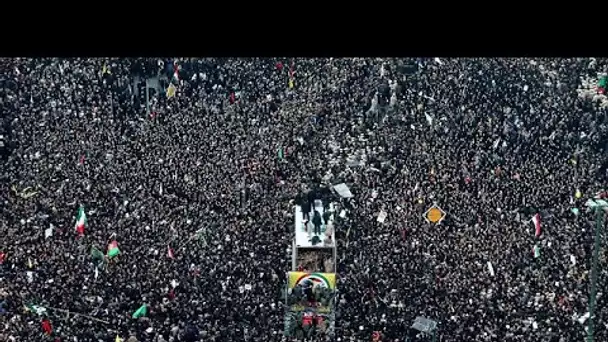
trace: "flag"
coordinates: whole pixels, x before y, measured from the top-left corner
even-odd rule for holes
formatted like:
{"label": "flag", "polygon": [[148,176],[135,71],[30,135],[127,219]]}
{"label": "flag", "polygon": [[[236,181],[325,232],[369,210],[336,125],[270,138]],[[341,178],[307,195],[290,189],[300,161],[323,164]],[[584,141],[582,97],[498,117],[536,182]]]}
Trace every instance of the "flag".
{"label": "flag", "polygon": [[174,259],[174,255],[173,250],[168,244],[167,247],[167,256],[172,259]]}
{"label": "flag", "polygon": [[236,93],[232,92],[230,94],[230,103],[233,104],[234,104],[236,100],[235,94]]}
{"label": "flag", "polygon": [[117,333],[115,340],[115,342],[122,342],[123,341]]}
{"label": "flag", "polygon": [[103,253],[99,250],[93,246],[91,249],[91,255],[94,260],[101,260],[103,261],[105,257]]}
{"label": "flag", "polygon": [[281,161],[282,160],[284,156],[284,152],[282,147],[281,146],[278,150],[278,157]]}
{"label": "flag", "polygon": [[425,117],[428,123],[428,124],[432,126],[433,122],[433,119],[429,114],[425,113]]}
{"label": "flag", "polygon": [[50,228],[49,226],[49,228],[45,230],[45,238],[48,238],[52,236],[53,234],[53,228],[52,224]]}
{"label": "flag", "polygon": [[178,66],[177,61],[174,61],[173,74],[173,79],[176,83],[179,82],[179,64]]}
{"label": "flag", "polygon": [[294,63],[294,62],[293,59],[288,72],[289,77],[289,81],[288,83],[289,89],[292,89],[294,85],[295,74]]}
{"label": "flag", "polygon": [[168,87],[166,91],[166,96],[168,99],[173,97],[174,96],[175,96],[176,91],[176,87],[171,83]]}
{"label": "flag", "polygon": [[603,76],[599,79],[597,88],[598,93],[604,94],[606,90],[608,81],[608,77],[607,76]]}
{"label": "flag", "polygon": [[538,245],[534,245],[533,251],[534,255],[534,258],[539,258],[540,256],[540,247]]}
{"label": "flag", "polygon": [[535,236],[538,237],[541,235],[541,228],[540,224],[541,224],[540,214],[538,213],[533,216],[532,220],[534,224],[535,228]]}
{"label": "flag", "polygon": [[48,319],[44,319],[41,323],[42,327],[43,330],[46,335],[51,335],[52,333],[52,327],[50,322]]}
{"label": "flag", "polygon": [[586,320],[590,317],[590,312],[588,312],[578,318],[578,322],[581,324],[584,324]]}
{"label": "flag", "polygon": [[143,305],[133,313],[132,318],[138,318],[143,317],[147,315],[147,307],[145,304]]}
{"label": "flag", "polygon": [[76,221],[75,228],[79,235],[84,235],[85,226],[87,225],[87,220],[84,208],[85,207],[81,205],[79,208]]}
{"label": "flag", "polygon": [[490,276],[494,277],[495,274],[493,266],[491,262],[489,260],[487,263],[488,270],[490,274]]}
{"label": "flag", "polygon": [[111,74],[111,72],[108,66],[107,67],[107,63],[104,62],[104,64],[102,68],[102,76],[106,74]]}
{"label": "flag", "polygon": [[108,249],[107,254],[109,258],[112,258],[120,254],[120,250],[119,250],[117,241],[115,240],[114,240],[108,245]]}
{"label": "flag", "polygon": [[33,264],[30,258],[28,256],[28,268],[31,268],[29,269],[33,268]]}
{"label": "flag", "polygon": [[4,264],[3,263],[6,257],[6,253],[0,252],[0,264]]}
{"label": "flag", "polygon": [[375,342],[379,342],[381,337],[381,333],[378,331],[374,331],[372,334],[372,341]]}
{"label": "flag", "polygon": [[31,305],[26,305],[25,308],[27,311],[32,312],[38,315],[41,315],[46,312],[46,308],[45,308],[41,306],[35,305],[29,304]]}
{"label": "flag", "polygon": [[582,194],[578,188],[575,193],[575,198],[580,199],[582,196]]}
{"label": "flag", "polygon": [[34,280],[34,273],[31,271],[27,271],[26,274],[28,283],[32,283]]}
{"label": "flag", "polygon": [[98,272],[98,268],[96,267],[95,266],[94,275],[95,280],[98,279],[99,274]]}
{"label": "flag", "polygon": [[85,159],[85,154],[81,155],[81,156],[79,160],[79,165],[84,165]]}

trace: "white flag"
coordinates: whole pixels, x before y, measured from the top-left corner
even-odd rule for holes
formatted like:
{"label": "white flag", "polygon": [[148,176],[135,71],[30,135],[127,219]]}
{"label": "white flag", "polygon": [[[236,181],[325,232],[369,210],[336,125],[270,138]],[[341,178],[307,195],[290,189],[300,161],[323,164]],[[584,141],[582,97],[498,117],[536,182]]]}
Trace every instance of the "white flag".
{"label": "white flag", "polygon": [[495,275],[495,274],[492,263],[489,261],[488,260],[487,265],[488,269],[490,274],[490,276],[494,277]]}
{"label": "white flag", "polygon": [[435,57],[434,61],[440,65],[443,65],[444,64],[440,59],[439,57]]}
{"label": "white flag", "polygon": [[384,210],[380,210],[382,211],[378,214],[377,221],[377,222],[382,223],[384,222],[387,216],[387,214]]}
{"label": "white flag", "polygon": [[45,238],[48,238],[52,236],[53,234],[53,228],[51,225],[51,227],[45,230]]}
{"label": "white flag", "polygon": [[425,113],[426,121],[427,119],[428,124],[432,126],[433,122],[433,119],[429,114]]}
{"label": "white flag", "polygon": [[94,278],[96,281],[99,275],[98,272],[98,268],[96,267],[95,266],[94,274]]}
{"label": "white flag", "polygon": [[586,320],[590,317],[590,312],[588,312],[586,313],[580,317],[579,316],[578,321],[580,324],[584,324]]}

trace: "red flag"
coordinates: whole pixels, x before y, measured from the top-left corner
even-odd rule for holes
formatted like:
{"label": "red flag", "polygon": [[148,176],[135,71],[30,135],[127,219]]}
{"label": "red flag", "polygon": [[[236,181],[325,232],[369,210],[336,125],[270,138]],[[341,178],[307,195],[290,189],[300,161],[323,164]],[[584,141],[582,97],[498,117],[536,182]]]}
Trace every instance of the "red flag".
{"label": "red flag", "polygon": [[85,229],[84,225],[78,225],[76,228],[77,234],[78,232],[78,237],[82,237],[84,235],[84,231]]}
{"label": "red flag", "polygon": [[174,68],[173,66],[174,71],[173,73],[173,77],[178,83],[179,81],[179,66],[177,62],[177,60],[175,60],[174,63]]}
{"label": "red flag", "polygon": [[5,259],[6,254],[2,252],[0,252],[0,264],[4,264],[3,263]]}
{"label": "red flag", "polygon": [[282,71],[283,67],[283,64],[280,60],[277,64],[276,62],[276,67],[278,71]]}
{"label": "red flag", "polygon": [[295,70],[294,61],[292,60],[289,71],[289,78],[293,80],[295,72]]}
{"label": "red flag", "polygon": [[46,335],[51,335],[52,331],[52,327],[50,322],[48,319],[44,319],[41,324],[43,330]]}
{"label": "red flag", "polygon": [[381,333],[378,331],[374,331],[372,334],[372,341],[375,342],[379,342],[381,337]]}
{"label": "red flag", "polygon": [[85,161],[85,156],[84,154],[80,157],[79,164],[82,165],[83,165]]}
{"label": "red flag", "polygon": [[534,224],[535,228],[535,236],[538,237],[541,235],[541,221],[540,214],[538,213],[533,216],[532,220]]}
{"label": "red flag", "polygon": [[235,94],[236,93],[232,92],[230,94],[230,103],[233,104],[234,104],[236,100],[235,98]]}
{"label": "red flag", "polygon": [[174,259],[174,255],[173,250],[168,244],[167,247],[167,256],[172,259]]}

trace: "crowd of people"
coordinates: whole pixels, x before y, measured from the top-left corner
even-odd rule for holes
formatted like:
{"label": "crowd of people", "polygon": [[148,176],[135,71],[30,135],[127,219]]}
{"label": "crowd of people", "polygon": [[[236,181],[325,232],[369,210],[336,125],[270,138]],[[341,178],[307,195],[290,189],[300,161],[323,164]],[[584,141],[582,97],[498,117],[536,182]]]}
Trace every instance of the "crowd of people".
{"label": "crowd of people", "polygon": [[[382,341],[423,340],[408,329],[417,315],[437,321],[439,342],[525,341],[571,342],[585,335],[595,220],[584,204],[607,187],[608,118],[606,98],[598,84],[608,70],[608,60],[583,58],[162,58],[6,58],[0,60],[0,249],[0,341],[115,341],[117,336],[126,341],[283,341],[285,273],[291,270],[290,242],[294,234],[294,200],[312,186],[346,183],[355,197],[340,200],[348,210],[334,225],[338,247],[335,341],[369,341],[375,331]],[[608,255],[605,247],[600,251],[595,331],[596,341],[608,341]],[[105,250],[115,240],[121,254],[97,264],[90,250]],[[439,224],[428,223],[423,214],[434,203],[447,214]],[[80,206],[86,216],[84,233],[74,229]],[[175,85],[175,96],[164,93],[169,84]],[[382,223],[377,219],[379,212],[387,213]]]}

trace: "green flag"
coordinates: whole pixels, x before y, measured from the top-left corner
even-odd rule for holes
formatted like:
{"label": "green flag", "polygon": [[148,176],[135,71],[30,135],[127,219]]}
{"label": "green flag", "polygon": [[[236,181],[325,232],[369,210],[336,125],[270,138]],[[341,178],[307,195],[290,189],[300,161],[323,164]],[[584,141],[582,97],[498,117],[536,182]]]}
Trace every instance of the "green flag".
{"label": "green flag", "polygon": [[144,303],[138,310],[133,313],[132,318],[138,318],[143,317],[147,315],[147,307]]}
{"label": "green flag", "polygon": [[278,157],[281,161],[283,159],[284,155],[283,149],[281,146],[278,150]]}
{"label": "green flag", "polygon": [[41,315],[46,312],[46,308],[42,307],[43,306],[28,304],[30,305],[26,305],[26,309],[31,312],[38,314],[36,315]]}
{"label": "green flag", "polygon": [[608,77],[606,76],[602,76],[604,77],[601,77],[598,83],[598,87],[606,89],[606,88],[608,81]]}
{"label": "green flag", "polygon": [[540,251],[540,247],[538,245],[534,245],[534,249],[533,250],[534,254],[534,258],[539,258],[541,256]]}
{"label": "green flag", "polygon": [[99,250],[93,246],[91,249],[91,255],[94,260],[104,260],[104,254]]}

